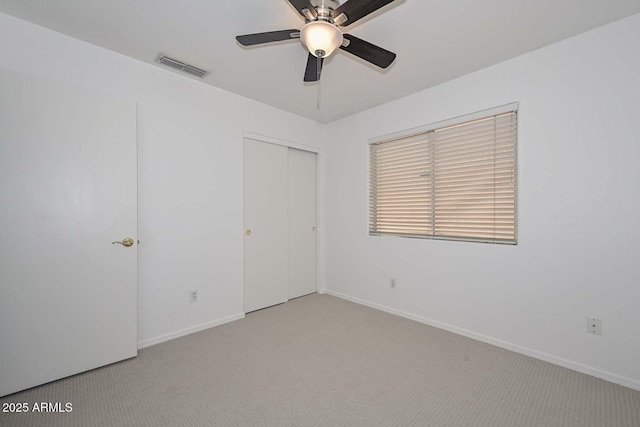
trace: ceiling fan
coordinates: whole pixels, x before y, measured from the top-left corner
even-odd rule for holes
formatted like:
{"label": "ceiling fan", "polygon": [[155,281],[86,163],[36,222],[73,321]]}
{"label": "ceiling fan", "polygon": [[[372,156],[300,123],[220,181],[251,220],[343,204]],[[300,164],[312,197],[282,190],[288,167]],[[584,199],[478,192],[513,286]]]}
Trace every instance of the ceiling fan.
{"label": "ceiling fan", "polygon": [[349,34],[343,33],[338,27],[350,25],[395,0],[348,0],[341,6],[337,0],[288,0],[305,19],[305,24],[300,30],[291,29],[251,34],[237,36],[236,40],[244,46],[249,46],[299,38],[309,51],[304,78],[305,82],[319,81],[324,59],[329,56],[338,48],[361,58],[381,68],[386,68],[396,59],[396,54]]}

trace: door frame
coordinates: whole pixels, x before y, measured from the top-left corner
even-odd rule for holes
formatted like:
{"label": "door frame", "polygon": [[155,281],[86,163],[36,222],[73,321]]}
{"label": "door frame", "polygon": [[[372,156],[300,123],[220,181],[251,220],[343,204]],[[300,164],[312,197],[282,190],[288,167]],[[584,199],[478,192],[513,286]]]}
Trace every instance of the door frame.
{"label": "door frame", "polygon": [[[325,227],[324,206],[324,165],[325,161],[323,148],[319,147],[302,144],[274,137],[264,135],[247,131],[243,131],[242,150],[242,186],[244,194],[244,139],[250,139],[255,140],[260,142],[273,144],[295,149],[311,152],[316,154],[316,207],[317,229],[318,231],[316,241],[316,262],[317,270],[316,274],[317,290],[318,295],[326,292],[325,274],[324,276],[325,256],[324,250],[325,244],[325,233],[323,232]],[[242,282],[244,287],[244,269],[245,265],[244,250],[245,239],[243,238]],[[244,221],[243,228],[239,231],[244,237]],[[244,219],[244,202],[243,200],[242,216]],[[243,307],[244,305],[244,292],[243,294]]]}

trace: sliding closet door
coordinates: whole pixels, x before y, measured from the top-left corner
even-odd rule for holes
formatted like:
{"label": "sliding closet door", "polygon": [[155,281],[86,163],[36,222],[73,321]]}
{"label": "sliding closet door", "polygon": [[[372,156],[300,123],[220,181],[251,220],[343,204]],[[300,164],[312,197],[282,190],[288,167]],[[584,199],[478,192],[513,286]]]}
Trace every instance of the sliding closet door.
{"label": "sliding closet door", "polygon": [[244,222],[245,226],[244,247],[244,280],[245,288],[244,311],[248,312],[285,302],[288,297],[288,238],[288,151],[287,147],[245,139],[244,144]]}
{"label": "sliding closet door", "polygon": [[289,285],[289,299],[317,292],[317,261],[316,202],[317,198],[316,183],[316,153],[289,148]]}

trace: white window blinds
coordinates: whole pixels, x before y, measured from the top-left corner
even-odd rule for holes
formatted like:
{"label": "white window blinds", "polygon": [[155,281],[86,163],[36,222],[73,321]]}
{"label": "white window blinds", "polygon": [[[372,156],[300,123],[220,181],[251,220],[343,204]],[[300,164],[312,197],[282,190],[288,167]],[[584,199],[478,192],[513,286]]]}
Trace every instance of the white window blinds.
{"label": "white window blinds", "polygon": [[389,235],[516,244],[516,191],[517,115],[515,111],[500,114],[370,144],[370,189],[369,234],[374,235]]}

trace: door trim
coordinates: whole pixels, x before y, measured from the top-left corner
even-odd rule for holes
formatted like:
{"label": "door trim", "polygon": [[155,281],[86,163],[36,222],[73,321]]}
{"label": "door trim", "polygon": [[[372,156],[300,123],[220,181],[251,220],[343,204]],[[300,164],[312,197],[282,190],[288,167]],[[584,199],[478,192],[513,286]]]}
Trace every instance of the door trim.
{"label": "door trim", "polygon": [[294,142],[255,133],[244,131],[243,134],[243,138],[247,139],[245,138],[256,140],[262,142],[274,144],[305,151],[309,151],[317,154],[321,154],[322,148],[301,144]]}

